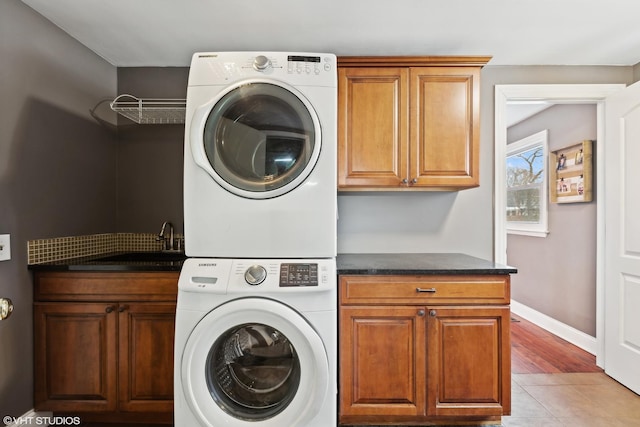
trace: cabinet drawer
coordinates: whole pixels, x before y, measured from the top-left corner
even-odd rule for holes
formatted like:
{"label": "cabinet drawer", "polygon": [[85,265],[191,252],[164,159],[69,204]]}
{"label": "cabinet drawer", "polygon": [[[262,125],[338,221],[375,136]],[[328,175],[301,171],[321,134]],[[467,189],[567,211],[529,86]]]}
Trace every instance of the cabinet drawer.
{"label": "cabinet drawer", "polygon": [[88,272],[44,272],[35,274],[35,293],[34,297],[36,301],[98,301],[102,300],[115,301],[168,301],[175,302],[177,298],[177,285],[179,276],[179,272],[102,272],[98,273]]}
{"label": "cabinet drawer", "polygon": [[346,275],[340,277],[340,301],[341,305],[368,304],[443,304],[510,304],[510,275],[439,275],[429,276],[391,275]]}

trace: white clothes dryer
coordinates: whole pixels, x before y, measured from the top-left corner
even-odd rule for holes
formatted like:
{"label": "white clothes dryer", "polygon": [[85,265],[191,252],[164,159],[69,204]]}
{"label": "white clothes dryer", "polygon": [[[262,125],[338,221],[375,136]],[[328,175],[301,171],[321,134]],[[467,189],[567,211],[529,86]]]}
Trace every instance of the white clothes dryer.
{"label": "white clothes dryer", "polygon": [[194,53],[191,65],[187,94],[184,164],[184,218],[186,255],[193,257],[312,258],[335,257],[337,252],[337,90],[336,56],[329,54],[263,52]]}
{"label": "white clothes dryer", "polygon": [[337,427],[337,282],[334,259],[247,260],[241,259],[189,258],[185,261],[179,281],[176,322],[174,387],[175,427]]}

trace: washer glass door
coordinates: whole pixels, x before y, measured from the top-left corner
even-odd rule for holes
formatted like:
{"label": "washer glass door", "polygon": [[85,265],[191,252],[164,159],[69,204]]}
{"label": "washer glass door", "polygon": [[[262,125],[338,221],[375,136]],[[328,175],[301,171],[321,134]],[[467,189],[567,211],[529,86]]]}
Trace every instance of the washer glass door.
{"label": "washer glass door", "polygon": [[326,350],[320,336],[304,317],[286,305],[270,299],[249,297],[232,300],[215,308],[203,317],[195,327],[188,338],[180,360],[183,390],[188,404],[204,425],[215,423],[231,427],[304,425],[316,416],[328,395],[329,387],[329,366]]}
{"label": "washer glass door", "polygon": [[228,329],[213,345],[208,356],[206,371],[208,387],[213,398],[224,410],[238,418],[257,420],[267,419],[283,410],[293,398],[298,388],[300,377],[300,361],[293,345],[283,333],[272,327],[259,323],[249,323]]}
{"label": "washer glass door", "polygon": [[204,125],[202,141],[213,178],[226,189],[236,194],[253,198],[273,197],[286,193],[301,183],[312,170],[318,158],[320,147],[320,127],[316,114],[307,100],[294,88],[262,81],[249,81],[233,87],[218,98],[212,107]]}

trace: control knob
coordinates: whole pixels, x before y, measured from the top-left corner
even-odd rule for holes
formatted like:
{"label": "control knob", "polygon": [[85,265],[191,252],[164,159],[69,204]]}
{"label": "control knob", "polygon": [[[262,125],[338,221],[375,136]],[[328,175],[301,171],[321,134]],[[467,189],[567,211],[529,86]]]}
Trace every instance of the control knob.
{"label": "control knob", "polygon": [[267,69],[271,64],[271,61],[267,57],[263,55],[259,55],[254,59],[253,66],[255,70],[259,71],[263,71]]}
{"label": "control knob", "polygon": [[255,286],[260,284],[266,279],[267,273],[266,269],[260,265],[253,265],[248,268],[245,272],[244,277],[246,282],[250,285]]}

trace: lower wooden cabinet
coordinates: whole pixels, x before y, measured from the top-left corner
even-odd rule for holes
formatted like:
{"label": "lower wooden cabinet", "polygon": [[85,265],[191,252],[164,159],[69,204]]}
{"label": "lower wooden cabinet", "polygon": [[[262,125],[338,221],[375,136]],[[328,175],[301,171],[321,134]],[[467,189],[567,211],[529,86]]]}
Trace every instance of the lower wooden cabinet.
{"label": "lower wooden cabinet", "polygon": [[426,333],[426,323],[415,307],[340,307],[340,364],[340,416],[342,421],[361,420],[374,416],[393,417],[413,417],[426,415]]}
{"label": "lower wooden cabinet", "polygon": [[427,321],[427,354],[427,414],[439,416],[498,416],[510,414],[510,307],[444,307],[430,306],[426,308],[428,314]]}
{"label": "lower wooden cabinet", "polygon": [[[173,407],[173,347],[178,273],[140,273],[140,278],[134,273],[36,273],[36,300],[34,304],[35,396],[35,409],[68,414],[81,414],[83,421],[138,422],[171,422]],[[78,292],[68,294],[73,284]],[[129,287],[119,286],[128,281]]]}
{"label": "lower wooden cabinet", "polygon": [[174,362],[173,351],[176,305],[157,303],[133,303],[119,306],[124,309],[118,313],[119,360],[119,409],[123,411],[146,412],[173,412],[173,380]]}
{"label": "lower wooden cabinet", "polygon": [[[339,418],[343,424],[368,424],[426,422],[432,423],[468,420],[495,420],[510,413],[510,342],[509,276],[472,277],[446,276],[423,277],[419,276],[343,276],[340,280],[340,386]],[[475,287],[479,288],[476,296],[468,292]]]}
{"label": "lower wooden cabinet", "polygon": [[117,407],[117,313],[106,311],[105,304],[93,303],[35,303],[34,310],[35,344],[35,404],[37,410],[64,411],[115,411]]}

